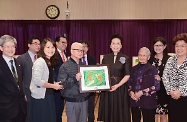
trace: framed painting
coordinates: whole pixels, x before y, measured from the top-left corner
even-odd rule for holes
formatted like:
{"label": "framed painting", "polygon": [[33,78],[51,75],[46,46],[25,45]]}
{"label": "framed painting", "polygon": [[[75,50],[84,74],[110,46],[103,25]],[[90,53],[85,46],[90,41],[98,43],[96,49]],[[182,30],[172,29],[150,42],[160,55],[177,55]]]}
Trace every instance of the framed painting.
{"label": "framed painting", "polygon": [[79,72],[81,73],[82,77],[80,81],[80,91],[81,93],[85,92],[89,92],[100,91],[109,90],[111,88],[110,85],[110,78],[109,73],[110,75],[108,65],[82,65],[84,66],[79,66]]}
{"label": "framed painting", "polygon": [[138,56],[133,56],[132,59],[132,66],[134,66],[138,64],[139,63],[138,58]]}

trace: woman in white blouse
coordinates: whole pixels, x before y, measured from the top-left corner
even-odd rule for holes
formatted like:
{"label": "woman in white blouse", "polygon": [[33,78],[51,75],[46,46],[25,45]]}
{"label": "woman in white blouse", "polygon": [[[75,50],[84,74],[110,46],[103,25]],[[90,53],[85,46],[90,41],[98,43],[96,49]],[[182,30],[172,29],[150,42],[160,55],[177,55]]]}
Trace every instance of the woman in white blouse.
{"label": "woman in white blouse", "polygon": [[61,85],[58,83],[54,83],[54,79],[53,73],[54,75],[54,69],[57,65],[57,60],[58,62],[57,56],[57,52],[55,48],[55,44],[54,41],[49,38],[45,38],[42,42],[41,44],[41,48],[39,52],[39,57],[34,63],[32,69],[32,78],[30,86],[31,94],[31,103],[30,122],[56,122],[56,118],[55,107],[54,98],[53,93],[54,95],[54,89],[57,90],[62,89],[62,85]]}
{"label": "woman in white blouse", "polygon": [[187,33],[181,33],[183,34],[179,34],[173,39],[173,43],[175,47],[175,51],[176,55],[172,57],[169,58],[166,64],[163,74],[163,82],[166,89],[168,95],[170,95],[169,106],[169,111],[168,116],[169,122],[184,122],[186,119],[187,115],[185,111],[187,110]]}

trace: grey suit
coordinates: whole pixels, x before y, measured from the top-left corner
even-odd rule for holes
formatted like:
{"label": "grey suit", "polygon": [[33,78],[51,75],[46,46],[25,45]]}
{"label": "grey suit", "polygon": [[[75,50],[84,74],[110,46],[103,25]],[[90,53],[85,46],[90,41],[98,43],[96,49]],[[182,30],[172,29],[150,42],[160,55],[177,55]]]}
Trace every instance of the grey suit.
{"label": "grey suit", "polygon": [[28,122],[30,113],[30,98],[31,94],[30,89],[29,90],[32,74],[32,69],[33,63],[31,58],[28,52],[26,52],[26,53],[18,57],[17,60],[19,60],[22,64],[23,69],[22,67],[23,82],[23,86],[24,94],[26,95],[27,99],[27,122]]}

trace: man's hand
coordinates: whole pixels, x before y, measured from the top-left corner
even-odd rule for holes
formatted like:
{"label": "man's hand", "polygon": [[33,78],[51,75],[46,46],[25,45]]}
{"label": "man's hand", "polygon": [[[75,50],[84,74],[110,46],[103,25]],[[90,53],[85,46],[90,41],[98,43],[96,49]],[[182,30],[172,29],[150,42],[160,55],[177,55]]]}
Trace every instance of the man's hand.
{"label": "man's hand", "polygon": [[81,73],[77,73],[76,76],[77,81],[79,81],[82,77]]}
{"label": "man's hand", "polygon": [[27,98],[25,94],[25,101],[27,101]]}

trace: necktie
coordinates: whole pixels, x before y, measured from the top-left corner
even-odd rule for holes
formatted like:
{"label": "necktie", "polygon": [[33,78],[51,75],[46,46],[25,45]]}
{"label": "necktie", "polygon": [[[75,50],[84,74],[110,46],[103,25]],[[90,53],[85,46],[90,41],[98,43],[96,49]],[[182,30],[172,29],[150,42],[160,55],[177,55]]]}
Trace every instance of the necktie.
{"label": "necktie", "polygon": [[85,64],[86,66],[86,62],[85,57],[82,57],[84,65]]}
{"label": "necktie", "polygon": [[13,65],[13,60],[10,60],[11,65],[11,69],[15,80],[18,85],[18,79],[16,71]]}
{"label": "necktie", "polygon": [[64,52],[61,53],[62,57],[62,61],[65,62]]}
{"label": "necktie", "polygon": [[34,55],[34,61],[36,61],[37,57],[37,55]]}

